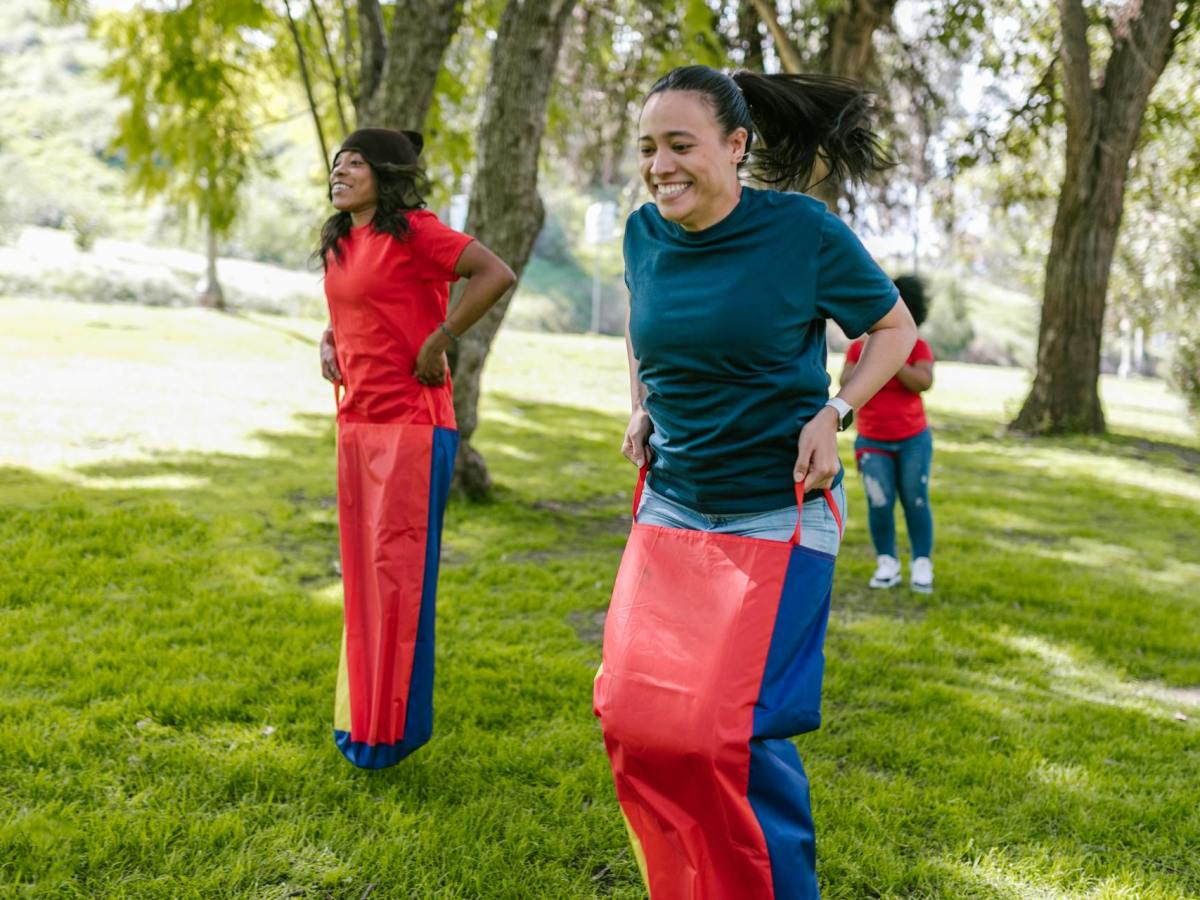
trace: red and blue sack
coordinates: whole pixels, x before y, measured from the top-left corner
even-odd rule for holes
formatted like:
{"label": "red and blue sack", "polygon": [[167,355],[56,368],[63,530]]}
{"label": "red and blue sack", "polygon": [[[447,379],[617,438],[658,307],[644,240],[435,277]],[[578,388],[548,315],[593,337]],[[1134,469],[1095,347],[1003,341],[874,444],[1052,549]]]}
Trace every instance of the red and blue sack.
{"label": "red and blue sack", "polygon": [[[835,557],[800,545],[800,522],[789,542],[645,525],[635,519],[646,474],[643,470],[634,499],[635,518],[616,580],[605,628],[602,664],[594,686],[594,709],[600,720],[619,802],[652,900],[807,900],[819,897],[815,867],[815,842],[807,779],[792,737],[819,728],[825,638]],[[841,527],[839,510],[828,491],[824,495]],[[797,503],[803,506],[803,484],[798,484]]]}
{"label": "red and blue sack", "polygon": [[435,607],[442,527],[458,441],[457,429],[426,424],[338,421],[338,506],[344,600],[344,628],[335,699],[334,734],[338,748],[354,766],[375,769],[392,766],[430,740],[433,721]]}

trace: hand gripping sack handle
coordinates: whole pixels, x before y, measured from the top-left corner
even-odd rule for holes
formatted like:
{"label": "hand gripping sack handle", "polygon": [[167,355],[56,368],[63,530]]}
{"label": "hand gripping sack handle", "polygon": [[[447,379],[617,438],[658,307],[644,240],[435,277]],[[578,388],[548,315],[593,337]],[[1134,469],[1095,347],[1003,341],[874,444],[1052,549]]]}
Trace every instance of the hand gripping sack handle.
{"label": "hand gripping sack handle", "polygon": [[[434,670],[434,618],[442,526],[458,440],[457,430],[436,425],[338,421],[338,504],[344,598],[344,627],[335,701],[334,736],[339,749],[352,764],[366,769],[392,766],[428,741],[432,732],[432,694]],[[433,423],[439,421],[427,390],[423,389]]]}
{"label": "hand gripping sack handle", "polygon": [[[619,800],[652,900],[721,900],[818,898],[814,837],[806,775],[790,737],[819,727],[824,641],[835,557],[800,545],[801,522],[789,543],[647,525],[635,521],[646,472],[642,470],[634,500],[634,522],[616,580],[605,628],[603,661],[595,683],[594,706],[601,723]],[[829,490],[824,495],[841,528],[840,514]],[[796,485],[798,511],[803,509],[803,483]]]}

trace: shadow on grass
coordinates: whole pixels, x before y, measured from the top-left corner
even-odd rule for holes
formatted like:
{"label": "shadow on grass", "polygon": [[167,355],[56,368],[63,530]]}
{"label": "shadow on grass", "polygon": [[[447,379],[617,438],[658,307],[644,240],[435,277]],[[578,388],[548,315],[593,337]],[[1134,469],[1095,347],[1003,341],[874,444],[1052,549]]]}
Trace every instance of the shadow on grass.
{"label": "shadow on grass", "polygon": [[[593,411],[492,396],[477,441],[500,485],[491,503],[451,502],[439,606],[437,721],[433,743],[399,767],[378,774],[353,771],[336,755],[328,732],[340,626],[333,433],[328,418],[305,417],[295,433],[262,435],[270,451],[261,457],[203,454],[91,467],[81,474],[105,487],[80,486],[21,470],[0,470],[3,615],[12,644],[1,659],[4,795],[21,814],[5,834],[4,875],[19,884],[73,885],[96,895],[165,877],[194,891],[336,890],[358,897],[372,882],[399,896],[640,896],[589,703],[604,611],[627,529],[635,473],[616,451],[625,422]],[[851,523],[835,589],[825,728],[800,740],[813,774],[827,897],[1019,897],[1024,883],[1059,891],[1109,879],[1157,898],[1200,892],[1196,863],[1185,852],[1200,839],[1187,807],[1196,763],[1195,722],[1172,719],[1170,688],[1200,683],[1194,647],[1196,600],[1158,573],[1191,571],[1200,513],[1164,516],[1151,498],[1101,480],[1043,470],[1034,478],[1012,458],[1014,448],[1112,456],[1090,442],[1027,443],[993,435],[995,425],[965,418],[942,422],[934,500],[938,529],[938,593],[926,598],[863,589],[872,562],[853,473]]]}

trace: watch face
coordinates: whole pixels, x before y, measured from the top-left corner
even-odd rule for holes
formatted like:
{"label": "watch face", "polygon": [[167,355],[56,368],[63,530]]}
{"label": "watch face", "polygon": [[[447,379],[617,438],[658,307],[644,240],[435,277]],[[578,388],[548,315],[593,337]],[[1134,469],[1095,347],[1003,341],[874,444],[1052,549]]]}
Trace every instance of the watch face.
{"label": "watch face", "polygon": [[841,423],[840,430],[846,430],[851,426],[854,420],[854,410],[850,409],[846,414],[844,418],[841,419]]}

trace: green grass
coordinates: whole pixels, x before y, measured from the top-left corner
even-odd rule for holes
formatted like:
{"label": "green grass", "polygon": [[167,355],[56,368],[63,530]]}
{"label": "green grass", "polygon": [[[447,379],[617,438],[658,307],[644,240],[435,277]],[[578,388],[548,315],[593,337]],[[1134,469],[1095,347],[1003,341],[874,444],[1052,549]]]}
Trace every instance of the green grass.
{"label": "green grass", "polygon": [[[329,390],[316,375],[313,322],[175,311],[0,300],[0,348],[13,374],[0,383],[0,634],[0,895],[27,897],[644,897],[623,832],[590,699],[604,610],[626,532],[632,472],[617,455],[625,402],[623,347],[618,340],[504,333],[490,365],[479,441],[500,486],[493,503],[450,507],[439,608],[435,739],[416,755],[386,772],[354,771],[336,752],[330,732],[340,624]],[[927,597],[865,589],[872,564],[860,486],[849,480],[852,513],[835,586],[822,730],[798,740],[812,779],[825,898],[1182,898],[1200,896],[1195,774],[1200,766],[1200,598],[1200,448],[1158,383],[1104,381],[1114,437],[1036,441],[1008,438],[998,428],[1025,384],[1021,372],[941,365],[934,394],[937,593]]]}

